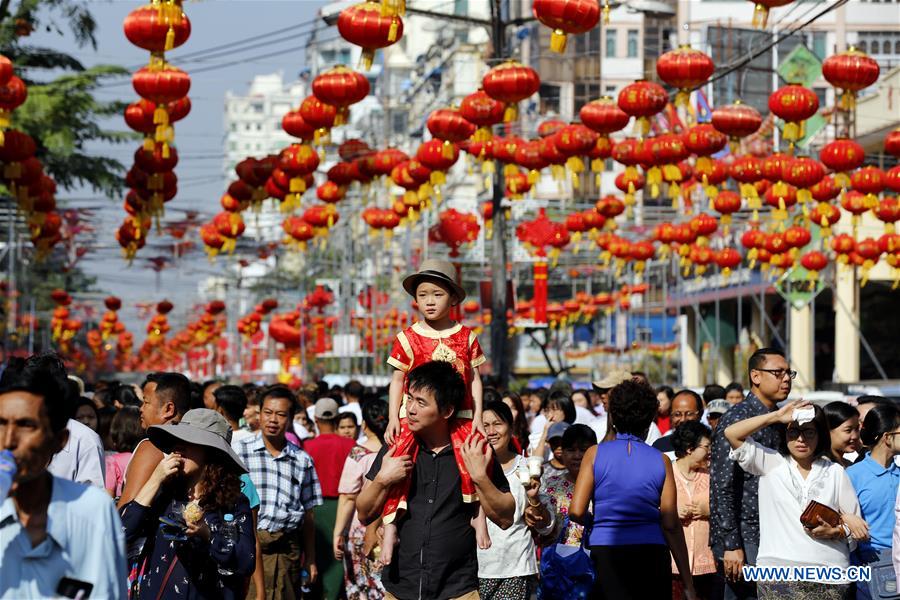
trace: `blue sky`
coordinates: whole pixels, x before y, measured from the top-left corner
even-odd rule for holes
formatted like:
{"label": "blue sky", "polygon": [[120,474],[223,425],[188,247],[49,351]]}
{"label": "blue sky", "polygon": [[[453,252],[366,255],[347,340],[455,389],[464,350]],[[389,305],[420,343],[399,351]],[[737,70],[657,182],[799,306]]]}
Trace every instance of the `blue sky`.
{"label": "blue sky", "polygon": [[[178,218],[178,209],[192,209],[211,214],[219,209],[218,200],[225,186],[221,174],[224,133],[223,126],[223,104],[226,91],[244,93],[254,75],[282,71],[286,79],[291,79],[305,65],[302,50],[312,23],[324,1],[209,0],[201,2],[185,2],[184,8],[192,24],[192,35],[184,45],[168,54],[171,60],[192,75],[191,114],[176,125],[176,142],[180,157],[176,172],[179,178],[179,195],[167,205],[167,218]],[[122,297],[125,307],[121,315],[142,340],[144,328],[136,329],[134,302],[169,299],[177,306],[173,315],[177,318],[196,292],[197,282],[223,268],[223,260],[210,266],[201,250],[199,260],[184,261],[177,267],[165,268],[158,277],[143,258],[166,255],[168,249],[154,244],[153,236],[130,268],[122,258],[113,236],[124,215],[121,198],[104,198],[84,189],[59,192],[60,205],[76,207],[99,207],[93,220],[98,232],[98,247],[82,260],[82,269],[98,278],[98,288]],[[98,24],[96,52],[91,47],[78,48],[71,36],[37,30],[29,39],[29,43],[56,48],[71,53],[86,65],[115,64],[132,68],[146,63],[149,53],[130,44],[124,36],[121,22],[129,12],[144,3],[127,1],[94,1],[87,3]],[[123,80],[120,85],[108,85],[98,92],[99,99],[137,100],[129,81]],[[126,165],[131,165],[135,144],[99,148],[98,152],[115,157]],[[240,46],[204,52],[227,43],[256,36],[260,38]],[[178,63],[178,57],[193,55],[192,62]],[[126,130],[123,119],[112,126]]]}

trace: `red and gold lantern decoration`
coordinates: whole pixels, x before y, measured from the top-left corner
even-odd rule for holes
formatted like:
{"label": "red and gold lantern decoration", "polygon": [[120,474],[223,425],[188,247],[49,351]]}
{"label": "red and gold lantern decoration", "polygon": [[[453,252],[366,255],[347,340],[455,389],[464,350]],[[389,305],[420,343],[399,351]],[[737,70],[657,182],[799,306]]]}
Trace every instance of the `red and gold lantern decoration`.
{"label": "red and gold lantern decoration", "polygon": [[337,66],[315,77],[312,83],[313,95],[326,104],[333,106],[337,109],[333,125],[338,126],[349,122],[349,107],[353,104],[360,102],[369,94],[370,86],[368,79],[360,73],[354,71],[344,66]]}
{"label": "red and gold lantern decoration", "polygon": [[790,84],[782,87],[771,94],[769,98],[769,107],[770,111],[785,122],[783,133],[783,138],[793,144],[804,137],[804,122],[818,112],[819,105],[818,98],[814,91],[803,86]]}
{"label": "red and gold lantern decoration", "polygon": [[473,136],[476,130],[476,126],[465,118],[459,109],[452,108],[434,110],[429,116],[426,123],[428,129],[434,137],[444,142],[445,157],[451,158],[457,150],[454,145]]}
{"label": "red and gold lantern decoration", "polygon": [[657,73],[662,81],[678,90],[675,101],[676,106],[688,107],[691,91],[705,83],[714,72],[715,66],[711,58],[706,54],[687,45],[683,45],[678,48],[665,53],[658,57],[656,67]]}
{"label": "red and gold lantern decoration", "polygon": [[860,167],[865,159],[865,153],[863,147],[855,141],[847,138],[839,138],[826,144],[820,152],[820,160],[827,167],[835,172],[835,181],[840,188],[845,189],[851,184],[848,173]]}
{"label": "red and gold lantern decoration", "polygon": [[736,151],[737,145],[741,139],[756,133],[762,124],[762,117],[756,109],[737,100],[732,104],[715,108],[712,112],[711,121],[714,128],[728,136],[732,143],[732,152]]}
{"label": "red and gold lantern decoration", "polygon": [[491,127],[503,121],[504,113],[504,104],[489,96],[482,88],[466,97],[461,101],[459,111],[466,120],[475,125],[477,129],[473,137],[474,141],[483,142],[492,138]]}
{"label": "red and gold lantern decoration", "polygon": [[734,269],[741,265],[742,259],[741,254],[734,248],[730,247],[726,247],[714,252],[714,261],[720,269],[723,277],[728,278]]}
{"label": "red and gold lantern decoration", "polygon": [[482,81],[482,87],[486,94],[495,100],[505,105],[504,122],[516,121],[518,117],[518,103],[536,93],[540,86],[540,79],[536,71],[516,61],[510,60],[492,68],[484,77]]}
{"label": "red and gold lantern decoration", "polygon": [[548,249],[554,260],[562,247],[569,243],[570,239],[569,233],[564,224],[555,222],[547,218],[544,208],[540,208],[537,218],[530,221],[525,221],[519,224],[516,230],[516,236],[522,243],[538,260],[534,264],[534,320],[538,323],[547,323],[547,284],[548,270],[547,257]]}
{"label": "red and gold lantern decoration", "polygon": [[840,101],[840,107],[845,110],[850,110],[855,107],[857,93],[873,84],[878,80],[880,69],[878,62],[864,52],[852,47],[845,51],[828,57],[822,62],[822,75],[831,85],[843,91]]}
{"label": "red and gold lantern decoration", "polygon": [[[566,50],[567,35],[577,35],[586,33],[598,25],[600,14],[600,9],[597,0],[534,0],[532,4],[532,10],[535,17],[544,25],[552,29],[550,48],[552,52],[561,53]],[[607,7],[603,12],[609,12]]]}
{"label": "red and gold lantern decoration", "polygon": [[638,80],[624,87],[619,93],[617,104],[627,114],[637,119],[641,131],[645,136],[650,130],[649,118],[663,110],[668,102],[668,96],[664,89],[661,85],[644,80]]}
{"label": "red and gold lantern decoration", "polygon": [[378,2],[368,1],[343,9],[338,17],[338,30],[340,35],[349,42],[362,48],[361,65],[366,71],[370,70],[374,59],[375,50],[390,46],[397,42],[403,35],[403,20],[396,14],[386,14],[382,11],[382,7]]}
{"label": "red and gold lantern decoration", "polygon": [[865,204],[868,209],[874,209],[878,202],[878,195],[883,191],[885,183],[885,175],[883,171],[877,167],[873,166],[863,166],[851,174],[851,187],[865,196]]}

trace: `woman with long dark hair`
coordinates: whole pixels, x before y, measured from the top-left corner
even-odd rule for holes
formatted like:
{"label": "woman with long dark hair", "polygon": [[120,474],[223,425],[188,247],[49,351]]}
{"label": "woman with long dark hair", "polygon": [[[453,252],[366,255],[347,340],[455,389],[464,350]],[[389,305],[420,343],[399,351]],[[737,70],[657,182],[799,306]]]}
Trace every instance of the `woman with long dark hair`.
{"label": "woman with long dark hair", "polygon": [[370,553],[366,543],[366,527],[358,519],[355,508],[355,500],[363,485],[365,477],[384,442],[384,435],[388,422],[388,404],[378,398],[362,402],[361,410],[363,417],[363,431],[366,441],[353,447],[345,462],[338,488],[339,497],[333,536],[333,549],[335,560],[344,560],[344,584],[347,600],[368,600],[382,597],[384,592],[377,563],[369,558]]}
{"label": "woman with long dark hair", "polygon": [[255,531],[249,501],[241,491],[241,474],[246,473],[246,468],[227,442],[231,429],[223,416],[209,409],[195,409],[187,412],[179,423],[149,427],[149,440],[166,455],[133,500],[124,505],[121,512],[127,543],[146,536],[141,572],[135,584],[139,596],[149,598],[169,598],[177,596],[230,600],[244,597],[247,581],[255,566]]}
{"label": "woman with long dark hair", "polygon": [[502,395],[502,402],[508,406],[513,416],[512,431],[513,439],[519,444],[518,451],[520,453],[528,448],[529,434],[529,427],[523,402],[519,394],[511,391],[508,391]]}

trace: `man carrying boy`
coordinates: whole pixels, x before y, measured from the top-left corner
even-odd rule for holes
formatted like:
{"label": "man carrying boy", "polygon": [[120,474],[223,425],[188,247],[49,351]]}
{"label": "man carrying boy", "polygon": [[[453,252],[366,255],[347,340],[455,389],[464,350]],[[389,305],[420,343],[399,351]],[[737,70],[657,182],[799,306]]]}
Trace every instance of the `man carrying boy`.
{"label": "man carrying boy", "polygon": [[[411,481],[405,514],[397,522],[399,543],[392,560],[381,576],[389,599],[434,598],[468,599],[477,597],[478,582],[475,531],[470,525],[476,507],[463,501],[460,473],[451,445],[450,422],[466,394],[463,380],[455,368],[444,361],[431,361],[415,368],[408,373],[407,421],[418,445],[418,456],[414,463],[409,455],[390,456],[386,446],[382,448],[367,476],[369,481],[356,499],[360,520],[367,524],[380,517],[392,485],[409,477]],[[492,450],[482,437],[472,434],[463,445],[460,452],[486,515],[504,530],[513,523],[515,503],[500,465],[492,459]]]}

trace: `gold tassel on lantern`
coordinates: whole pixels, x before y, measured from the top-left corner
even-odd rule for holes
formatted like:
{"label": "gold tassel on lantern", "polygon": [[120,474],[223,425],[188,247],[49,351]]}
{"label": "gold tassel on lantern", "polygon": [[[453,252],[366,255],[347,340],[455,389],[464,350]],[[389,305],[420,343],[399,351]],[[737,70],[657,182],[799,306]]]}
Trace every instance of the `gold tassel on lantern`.
{"label": "gold tassel on lantern", "polygon": [[567,38],[566,33],[559,29],[554,29],[551,35],[550,48],[552,52],[560,53],[564,53],[567,45]]}

